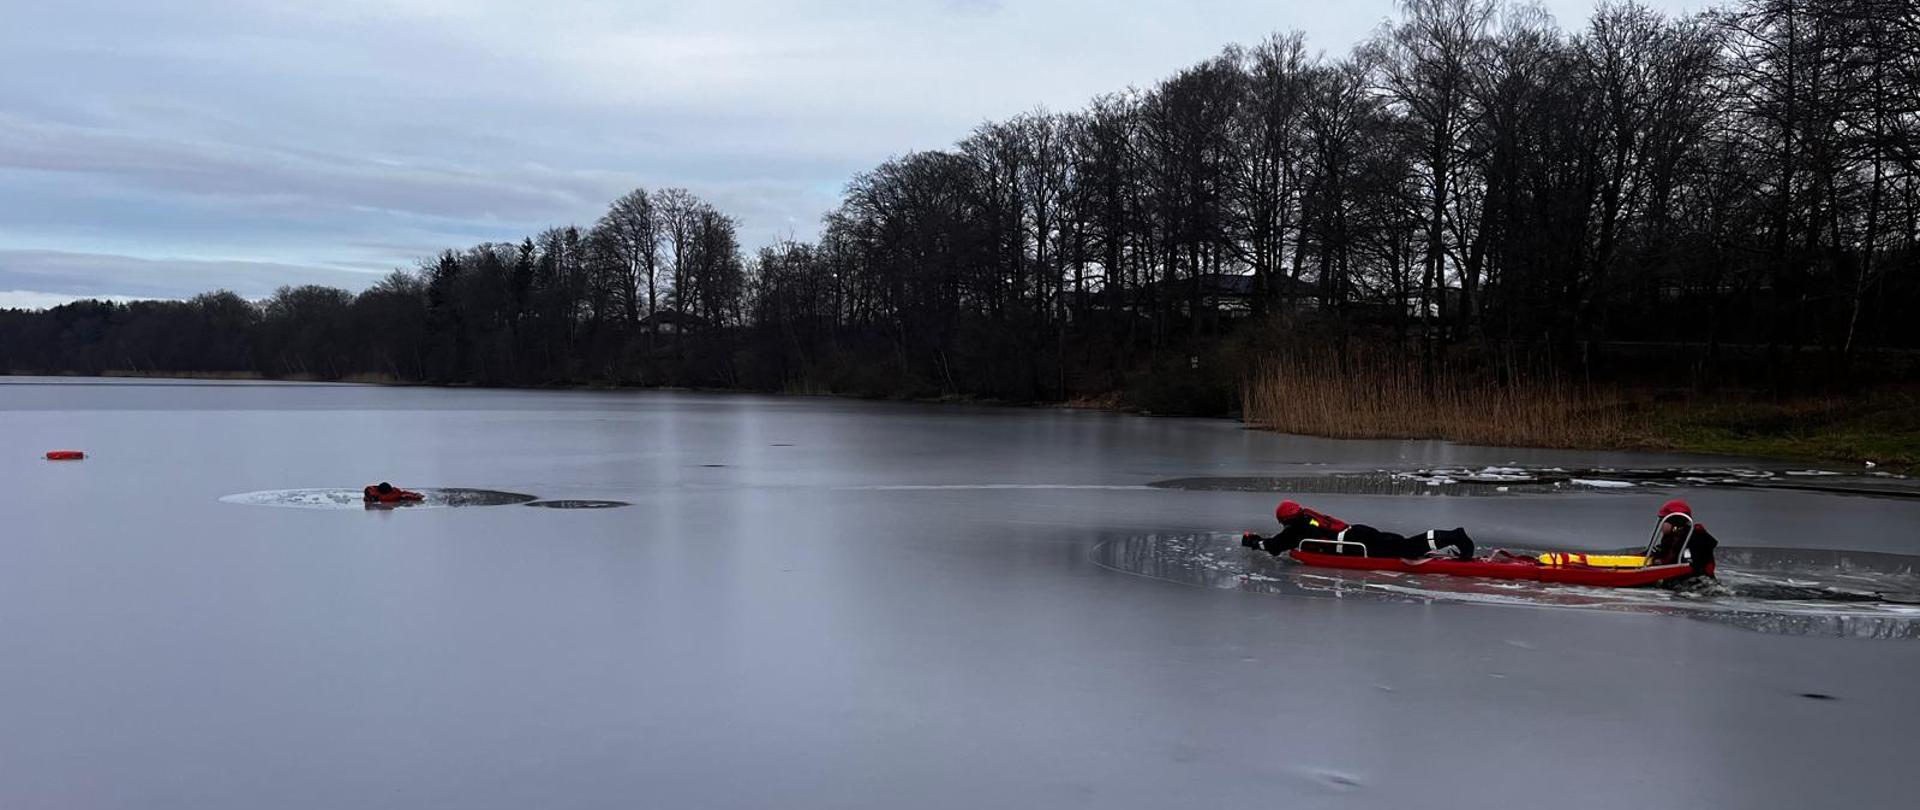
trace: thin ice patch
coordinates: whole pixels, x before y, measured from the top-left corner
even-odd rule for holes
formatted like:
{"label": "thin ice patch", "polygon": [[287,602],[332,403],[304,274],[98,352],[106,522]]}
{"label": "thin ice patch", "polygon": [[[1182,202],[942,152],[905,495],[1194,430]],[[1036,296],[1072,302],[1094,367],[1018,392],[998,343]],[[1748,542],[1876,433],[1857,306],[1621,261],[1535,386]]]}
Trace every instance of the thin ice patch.
{"label": "thin ice patch", "polygon": [[246,505],[319,510],[399,510],[519,504],[535,500],[537,496],[519,493],[469,488],[424,488],[413,490],[422,494],[425,499],[415,502],[381,503],[365,501],[362,489],[330,488],[314,488],[259,491],[222,496],[221,502]]}

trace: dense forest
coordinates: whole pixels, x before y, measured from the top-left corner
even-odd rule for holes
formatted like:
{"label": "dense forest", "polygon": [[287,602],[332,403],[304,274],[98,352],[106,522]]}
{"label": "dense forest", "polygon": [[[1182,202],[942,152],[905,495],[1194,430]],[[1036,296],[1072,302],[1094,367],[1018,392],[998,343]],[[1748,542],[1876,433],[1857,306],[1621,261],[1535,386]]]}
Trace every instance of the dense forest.
{"label": "dense forest", "polygon": [[261,303],[216,291],[187,301],[79,302],[42,312],[0,311],[0,369],[47,372],[220,372],[500,385],[580,384],[685,385],[913,396],[963,395],[1034,401],[1125,394],[1161,410],[1218,411],[1236,407],[1232,388],[1262,354],[1304,344],[1383,351],[1429,373],[1474,358],[1523,356],[1570,377],[1689,387],[1746,386],[1780,393],[1913,378],[1920,333],[1910,315],[1920,298],[1920,5],[1909,0],[1748,0],[1694,16],[1670,17],[1630,3],[1603,5],[1583,26],[1564,31],[1537,9],[1482,0],[1405,0],[1400,17],[1345,57],[1317,56],[1297,33],[1232,47],[1157,84],[1098,97],[1078,112],[1037,111],[981,126],[947,150],[904,154],[851,179],[817,239],[743,251],[735,220],[683,189],[637,190],[613,202],[597,222],[446,252],[357,293],[313,286],[283,289]]}

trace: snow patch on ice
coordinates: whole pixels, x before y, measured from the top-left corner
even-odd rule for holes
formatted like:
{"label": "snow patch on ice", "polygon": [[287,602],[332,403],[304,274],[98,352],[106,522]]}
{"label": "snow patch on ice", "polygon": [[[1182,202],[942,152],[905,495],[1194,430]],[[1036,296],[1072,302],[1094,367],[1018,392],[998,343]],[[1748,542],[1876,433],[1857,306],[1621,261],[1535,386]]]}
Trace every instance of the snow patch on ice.
{"label": "snow patch on ice", "polygon": [[1637,486],[1631,482],[1606,479],[1577,479],[1571,479],[1569,483],[1580,486],[1605,489],[1630,488]]}

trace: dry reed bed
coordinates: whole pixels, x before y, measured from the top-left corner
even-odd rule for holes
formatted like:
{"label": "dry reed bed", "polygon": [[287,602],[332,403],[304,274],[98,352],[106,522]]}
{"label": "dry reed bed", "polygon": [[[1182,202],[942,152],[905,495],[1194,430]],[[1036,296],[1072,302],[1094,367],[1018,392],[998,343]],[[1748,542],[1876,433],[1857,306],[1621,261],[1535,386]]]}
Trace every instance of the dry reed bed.
{"label": "dry reed bed", "polygon": [[1546,372],[1511,363],[1494,369],[1470,368],[1455,362],[1437,362],[1430,387],[1424,383],[1420,362],[1365,354],[1324,351],[1286,354],[1269,359],[1242,386],[1243,416],[1250,425],[1282,432],[1345,438],[1434,438],[1481,444],[1556,447],[1613,447],[1632,443],[1632,438],[1643,433],[1641,410],[1619,394],[1588,389]]}

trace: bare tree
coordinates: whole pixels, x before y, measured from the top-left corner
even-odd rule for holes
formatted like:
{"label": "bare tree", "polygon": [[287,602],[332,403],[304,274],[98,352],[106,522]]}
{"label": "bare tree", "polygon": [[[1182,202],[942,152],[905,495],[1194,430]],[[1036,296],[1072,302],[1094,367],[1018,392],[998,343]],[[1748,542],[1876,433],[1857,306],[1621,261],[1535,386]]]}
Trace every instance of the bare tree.
{"label": "bare tree", "polygon": [[[606,237],[618,278],[614,286],[629,321],[634,323],[657,309],[661,231],[661,216],[645,189],[636,189],[614,201],[596,226]],[[643,308],[640,294],[643,287],[645,295]]]}
{"label": "bare tree", "polygon": [[1445,315],[1448,253],[1447,222],[1463,141],[1480,114],[1472,94],[1474,74],[1485,57],[1487,35],[1497,8],[1493,0],[1402,0],[1403,21],[1377,35],[1364,49],[1379,87],[1406,118],[1425,180],[1421,190],[1426,210],[1426,244],[1420,286],[1420,308],[1427,373],[1431,376],[1435,345],[1434,318]]}

